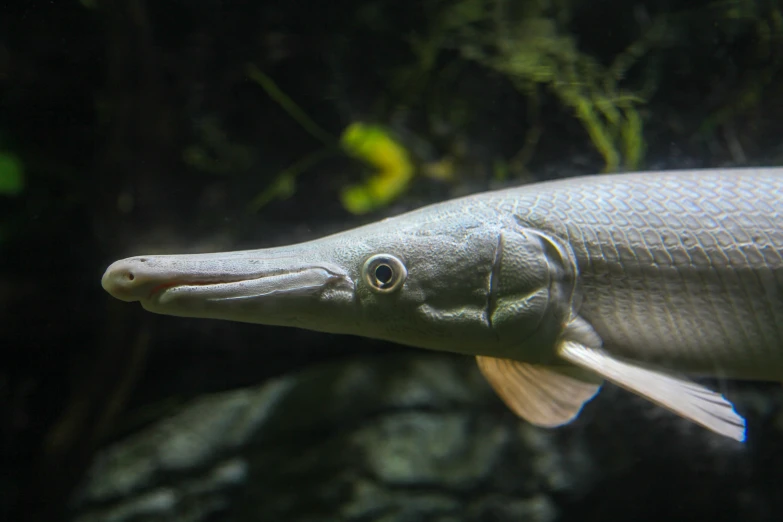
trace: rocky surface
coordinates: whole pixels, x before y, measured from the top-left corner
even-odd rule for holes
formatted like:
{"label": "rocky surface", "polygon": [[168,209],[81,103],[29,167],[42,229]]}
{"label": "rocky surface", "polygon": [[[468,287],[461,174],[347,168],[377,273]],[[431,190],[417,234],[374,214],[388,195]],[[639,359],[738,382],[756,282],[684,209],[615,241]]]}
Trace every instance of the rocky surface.
{"label": "rocky surface", "polygon": [[404,353],[315,366],[256,386],[199,397],[168,417],[103,449],[72,502],[74,522],[205,521],[493,521],[618,520],[712,516],[714,520],[777,521],[776,494],[759,486],[780,456],[765,442],[781,429],[773,422],[782,393],[775,387],[762,397],[753,390],[731,390],[739,408],[762,426],[745,446],[726,441],[608,385],[572,425],[556,430],[539,430],[515,418],[491,392],[469,357]]}

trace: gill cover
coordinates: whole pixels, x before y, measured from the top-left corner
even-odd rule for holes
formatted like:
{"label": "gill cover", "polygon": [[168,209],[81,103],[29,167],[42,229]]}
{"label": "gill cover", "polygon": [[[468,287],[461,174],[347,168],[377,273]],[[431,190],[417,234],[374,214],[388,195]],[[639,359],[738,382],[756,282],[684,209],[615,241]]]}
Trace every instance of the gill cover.
{"label": "gill cover", "polygon": [[571,249],[557,238],[537,230],[526,228],[505,229],[499,237],[490,279],[489,320],[500,339],[509,358],[545,363],[556,359],[555,346],[579,304],[578,283],[578,265]]}

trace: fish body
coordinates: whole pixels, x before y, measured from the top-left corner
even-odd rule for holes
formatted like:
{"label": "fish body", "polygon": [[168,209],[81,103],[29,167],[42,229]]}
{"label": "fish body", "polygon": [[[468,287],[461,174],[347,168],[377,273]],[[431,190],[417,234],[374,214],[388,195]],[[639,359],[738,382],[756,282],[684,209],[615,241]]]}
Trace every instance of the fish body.
{"label": "fish body", "polygon": [[580,178],[575,184],[565,180],[522,188],[513,199],[489,200],[488,204],[507,208],[525,226],[546,232],[571,247],[579,267],[579,281],[582,300],[577,313],[602,337],[604,349],[618,356],[666,365],[687,373],[743,379],[780,380],[783,376],[783,169],[676,172]]}
{"label": "fish body", "polygon": [[476,355],[479,368],[506,404],[520,416],[541,427],[568,424],[608,380],[718,433],[743,441],[746,424],[724,397],[683,378],[682,374],[771,381],[783,381],[783,168],[654,172],[580,177],[533,184],[454,199],[323,238],[290,246],[228,253],[134,257],[114,262],[102,277],[108,293],[158,313],[296,327],[382,339],[420,348]]}

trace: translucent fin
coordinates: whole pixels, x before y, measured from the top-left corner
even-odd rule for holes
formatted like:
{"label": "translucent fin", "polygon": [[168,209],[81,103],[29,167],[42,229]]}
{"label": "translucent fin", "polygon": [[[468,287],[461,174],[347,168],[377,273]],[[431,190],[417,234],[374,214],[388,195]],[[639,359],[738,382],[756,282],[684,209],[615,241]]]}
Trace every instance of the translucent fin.
{"label": "translucent fin", "polygon": [[640,367],[614,358],[600,350],[593,349],[574,341],[564,341],[561,346],[559,352],[564,359],[578,366],[592,371],[618,386],[637,394],[679,415],[715,432],[739,441],[745,441],[745,420],[735,412],[733,405],[721,395],[695,383],[669,375],[660,371]]}
{"label": "translucent fin", "polygon": [[585,403],[594,397],[599,390],[601,381],[589,378],[580,368],[560,367],[552,367],[528,364],[512,360],[482,356],[476,356],[479,369],[508,407],[518,415],[534,425],[545,427],[554,427],[569,423],[577,416]]}

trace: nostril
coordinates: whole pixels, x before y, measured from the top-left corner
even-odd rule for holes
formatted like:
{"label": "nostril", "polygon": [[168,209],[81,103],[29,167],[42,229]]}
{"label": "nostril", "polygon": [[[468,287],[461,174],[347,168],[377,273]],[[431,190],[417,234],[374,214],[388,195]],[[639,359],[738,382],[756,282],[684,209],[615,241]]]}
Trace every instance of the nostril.
{"label": "nostril", "polygon": [[144,272],[140,266],[130,266],[125,260],[121,260],[114,263],[107,268],[102,278],[101,283],[102,287],[110,294],[119,299],[127,302],[138,301],[140,296],[136,295],[144,291],[146,280]]}

